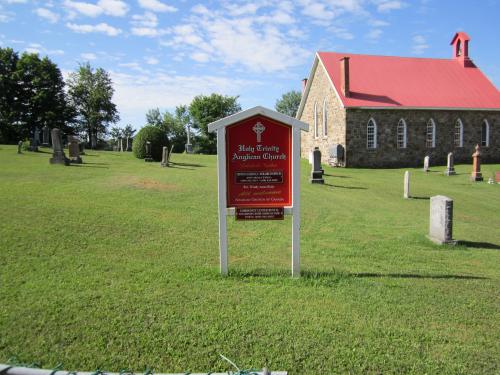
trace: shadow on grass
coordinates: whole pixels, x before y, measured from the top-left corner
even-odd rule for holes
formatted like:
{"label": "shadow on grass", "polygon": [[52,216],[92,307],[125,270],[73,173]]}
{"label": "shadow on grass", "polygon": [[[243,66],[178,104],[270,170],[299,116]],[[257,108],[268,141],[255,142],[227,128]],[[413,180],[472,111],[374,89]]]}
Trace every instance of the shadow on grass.
{"label": "shadow on grass", "polygon": [[325,172],[324,176],[332,177],[337,178],[353,178],[349,176],[344,176],[336,175],[326,174]]}
{"label": "shadow on grass", "polygon": [[89,163],[79,164],[71,163],[67,166],[77,167],[92,168],[93,168],[109,169],[109,167],[97,165],[88,165],[93,163]]}
{"label": "shadow on grass", "polygon": [[184,163],[180,163],[170,162],[171,166],[174,165],[172,166],[189,167],[193,167],[197,168],[201,167],[205,167],[205,165],[198,164]]}
{"label": "shadow on grass", "polygon": [[460,275],[451,275],[447,274],[439,275],[432,274],[428,275],[422,274],[415,274],[393,273],[384,274],[382,273],[354,273],[350,275],[354,277],[367,278],[398,278],[421,279],[454,279],[477,280],[486,280],[490,278],[478,276]]}
{"label": "shadow on grass", "polygon": [[109,165],[109,163],[105,163],[91,162],[84,162],[83,165]]}
{"label": "shadow on grass", "polygon": [[426,196],[412,196],[409,198],[413,199],[420,200],[430,200],[430,197]]}
{"label": "shadow on grass", "polygon": [[467,247],[472,248],[478,248],[487,249],[500,250],[500,245],[495,244],[486,242],[482,242],[462,241],[458,241],[458,245]]}
{"label": "shadow on grass", "polygon": [[325,183],[322,185],[338,188],[348,189],[359,190],[367,190],[367,188],[363,187],[349,186],[345,186],[335,185],[327,183]]}
{"label": "shadow on grass", "polygon": [[[433,274],[389,273],[372,273],[368,272],[352,273],[339,270],[325,271],[302,270],[300,279],[306,281],[312,282],[316,284],[328,284],[335,283],[341,280],[356,278],[390,278],[413,279],[444,279],[467,280],[488,280],[489,278],[480,276],[466,275],[442,274]],[[229,271],[229,277],[245,279],[248,278],[274,278],[291,277],[291,272],[286,270],[253,269],[251,270],[233,269]]]}

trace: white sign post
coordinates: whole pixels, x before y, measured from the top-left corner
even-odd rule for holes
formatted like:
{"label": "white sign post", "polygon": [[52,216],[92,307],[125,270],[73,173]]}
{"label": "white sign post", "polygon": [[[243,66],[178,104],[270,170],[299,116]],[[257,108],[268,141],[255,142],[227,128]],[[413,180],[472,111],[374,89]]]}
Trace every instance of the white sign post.
{"label": "white sign post", "polygon": [[[258,106],[214,122],[208,125],[208,131],[217,133],[218,189],[219,227],[220,271],[222,275],[228,275],[227,216],[237,216],[238,205],[228,207],[228,158],[227,151],[230,145],[226,144],[227,133],[226,128],[232,125],[238,125],[247,122],[253,118],[257,119],[255,124],[250,128],[254,133],[255,141],[260,145],[262,138],[267,136],[268,131],[272,135],[272,126],[285,127],[291,130],[291,170],[284,172],[273,172],[277,179],[287,179],[291,184],[291,196],[286,196],[285,202],[292,202],[282,208],[282,214],[292,215],[292,277],[300,277],[300,155],[301,131],[308,131],[309,125],[296,119],[263,107]],[[270,179],[269,174],[267,170],[250,171],[252,178]],[[259,158],[274,157],[286,160],[286,154],[274,155],[268,152],[265,156],[252,154],[251,157]],[[267,128],[257,121],[260,117],[262,122],[271,122],[271,127],[268,123]],[[244,206],[252,208],[251,202]],[[291,182],[289,178],[286,173],[291,173]],[[250,142],[247,137],[244,142]],[[282,128],[279,134],[283,134]],[[241,181],[236,183],[241,185]],[[256,203],[255,207],[260,206]]]}

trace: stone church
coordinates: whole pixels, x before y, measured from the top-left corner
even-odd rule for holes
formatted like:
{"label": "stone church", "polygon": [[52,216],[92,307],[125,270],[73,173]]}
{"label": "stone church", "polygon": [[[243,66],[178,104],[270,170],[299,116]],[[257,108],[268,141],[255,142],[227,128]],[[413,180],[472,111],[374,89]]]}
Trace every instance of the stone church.
{"label": "stone church", "polygon": [[328,52],[317,52],[308,80],[304,78],[302,98],[296,118],[310,124],[310,132],[302,136],[301,153],[304,158],[317,146],[322,151],[322,162],[345,167],[388,167],[421,166],[426,155],[430,156],[431,165],[445,164],[448,152],[454,152],[455,162],[469,163],[476,144],[481,146],[482,162],[500,162],[500,93],[469,57],[469,37],[463,32],[457,32],[451,41],[452,59],[381,56]]}

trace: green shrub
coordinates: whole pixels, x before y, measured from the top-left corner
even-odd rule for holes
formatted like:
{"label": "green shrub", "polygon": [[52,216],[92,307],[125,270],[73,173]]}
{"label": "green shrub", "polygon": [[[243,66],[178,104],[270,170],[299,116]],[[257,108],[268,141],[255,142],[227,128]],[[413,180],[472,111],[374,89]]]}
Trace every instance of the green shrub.
{"label": "green shrub", "polygon": [[137,134],[134,138],[133,145],[133,150],[134,154],[137,158],[144,159],[146,155],[146,143],[147,141],[151,142],[152,149],[151,156],[155,161],[161,161],[162,155],[162,150],[163,146],[168,146],[168,140],[167,136],[164,131],[154,126],[149,125],[142,128]]}
{"label": "green shrub", "polygon": [[21,149],[24,151],[30,151],[30,141],[27,139],[25,139],[22,144]]}

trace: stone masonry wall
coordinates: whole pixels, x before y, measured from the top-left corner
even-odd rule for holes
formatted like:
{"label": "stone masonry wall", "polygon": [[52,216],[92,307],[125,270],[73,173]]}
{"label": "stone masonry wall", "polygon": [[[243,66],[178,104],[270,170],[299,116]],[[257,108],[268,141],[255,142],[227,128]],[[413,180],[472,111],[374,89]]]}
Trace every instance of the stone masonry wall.
{"label": "stone masonry wall", "polygon": [[[319,147],[322,154],[322,163],[328,163],[329,149],[333,144],[341,144],[345,147],[345,135],[346,113],[331,85],[323,65],[319,62],[317,68],[313,77],[311,86],[300,120],[309,124],[309,132],[302,133],[301,142],[301,156],[308,159],[309,153],[315,147]],[[327,117],[327,136],[323,135],[323,108],[326,97]],[[315,137],[314,124],[314,104],[317,104],[318,137]]]}
{"label": "stone masonry wall", "polygon": [[[430,165],[446,165],[447,154],[453,151],[455,163],[471,163],[475,145],[481,143],[481,131],[483,120],[487,119],[490,128],[489,147],[481,147],[482,163],[500,162],[500,112],[492,111],[412,110],[347,109],[346,116],[347,125],[346,138],[346,167],[414,167],[423,166],[423,160],[426,155],[430,155]],[[377,125],[377,149],[367,149],[367,123],[372,116]],[[397,124],[402,117],[407,123],[407,149],[397,149]],[[436,125],[435,148],[426,148],[427,121],[432,117]],[[463,124],[463,147],[454,147],[455,122],[459,117]]]}

